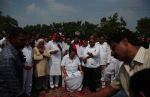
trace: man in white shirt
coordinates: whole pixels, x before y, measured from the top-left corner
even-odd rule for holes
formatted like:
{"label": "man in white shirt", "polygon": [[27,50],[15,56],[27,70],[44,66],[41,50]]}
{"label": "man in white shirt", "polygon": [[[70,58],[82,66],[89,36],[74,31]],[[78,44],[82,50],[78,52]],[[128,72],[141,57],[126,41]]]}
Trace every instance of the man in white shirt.
{"label": "man in white shirt", "polygon": [[106,85],[110,84],[113,79],[116,79],[114,78],[118,75],[119,71],[120,68],[123,63],[123,62],[118,60],[112,56],[111,55],[110,63],[106,68],[104,72],[104,80],[106,81]]}
{"label": "man in white shirt", "polygon": [[0,33],[0,51],[1,53],[4,43],[4,41],[6,41],[5,37],[3,37]]}
{"label": "man in white shirt", "polygon": [[105,43],[106,39],[105,41],[105,36],[103,35],[102,34],[99,38],[99,44],[100,54],[100,58],[101,72],[101,79],[102,85],[105,85],[104,75],[106,75],[104,73],[106,72],[104,72],[107,66],[109,65],[111,56],[111,52],[110,47],[106,41]]}
{"label": "man in white shirt", "polygon": [[85,65],[85,69],[84,76],[85,84],[91,91],[92,92],[96,92],[96,90],[100,85],[100,80],[99,80],[101,76],[100,70],[99,57],[99,47],[95,45],[95,38],[92,34],[92,36],[90,36],[89,41],[89,46],[87,46],[83,55],[83,61]]}
{"label": "man in white shirt", "polygon": [[59,84],[59,78],[61,74],[61,68],[60,64],[61,66],[62,53],[62,49],[61,44],[60,46],[58,39],[59,41],[60,35],[58,33],[54,33],[52,39],[52,40],[47,43],[47,46],[51,55],[51,57],[49,61],[50,71],[50,87],[52,88],[56,87],[57,88]]}
{"label": "man in white shirt", "polygon": [[[82,65],[82,69],[84,73],[85,71],[85,65],[83,61],[84,54],[85,50],[88,45],[88,40],[86,39],[81,40],[83,41],[82,47],[81,45],[79,48],[79,55],[78,55],[81,63]],[[83,80],[82,84],[83,82],[83,88],[86,89],[85,80]],[[85,77],[84,75],[83,77]]]}
{"label": "man in white shirt", "polygon": [[32,85],[32,81],[33,69],[33,64],[32,55],[33,57],[32,53],[33,55],[32,48],[28,43],[23,49],[22,51],[24,56],[25,56],[26,62],[25,60],[24,69],[24,92],[29,96],[31,96]]}
{"label": "man in white shirt", "polygon": [[78,58],[79,56],[81,63],[82,61],[82,66],[85,66],[82,60],[83,58],[84,53],[86,48],[88,45],[88,40],[86,39],[81,40],[83,41],[83,43],[79,48],[79,53]]}
{"label": "man in white shirt", "polygon": [[81,46],[80,37],[79,36],[75,36],[74,39],[71,44],[72,45],[75,50],[76,48],[77,54],[78,56],[79,54],[79,47]]}
{"label": "man in white shirt", "polygon": [[66,56],[64,55],[68,54],[70,45],[71,43],[71,38],[70,37],[66,37],[65,41],[62,43],[63,47],[62,50],[63,48],[63,55]]}
{"label": "man in white shirt", "polygon": [[123,29],[122,32],[115,32],[110,35],[110,42],[111,48],[113,52],[113,56],[119,60],[122,61],[124,61],[124,63],[121,67],[119,71],[119,73],[116,78],[112,81],[111,85],[104,87],[106,88],[101,89],[95,93],[90,94],[92,95],[78,96],[76,94],[76,97],[109,97],[113,95],[119,91],[121,89],[123,89],[127,95],[128,97],[132,97],[129,90],[130,90],[129,84],[129,80],[133,74],[134,75],[137,72],[145,69],[149,69],[150,67],[150,48],[148,49],[143,48],[140,43],[135,34],[127,29]]}

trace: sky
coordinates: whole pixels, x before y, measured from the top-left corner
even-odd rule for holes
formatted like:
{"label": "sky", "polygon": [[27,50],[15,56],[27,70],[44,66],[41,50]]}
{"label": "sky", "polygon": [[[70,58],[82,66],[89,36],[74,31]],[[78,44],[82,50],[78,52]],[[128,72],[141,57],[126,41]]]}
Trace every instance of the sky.
{"label": "sky", "polygon": [[112,16],[116,11],[119,15],[123,17],[127,24],[127,28],[134,31],[137,24],[137,20],[146,16],[146,17],[150,17],[150,0],[0,0],[0,10],[4,15],[8,15],[16,19],[21,27],[23,27],[27,25],[42,24],[50,24],[54,22],[58,22],[56,23],[62,22],[79,21],[79,20],[83,21],[87,21],[95,24],[99,24],[101,18],[106,17]]}

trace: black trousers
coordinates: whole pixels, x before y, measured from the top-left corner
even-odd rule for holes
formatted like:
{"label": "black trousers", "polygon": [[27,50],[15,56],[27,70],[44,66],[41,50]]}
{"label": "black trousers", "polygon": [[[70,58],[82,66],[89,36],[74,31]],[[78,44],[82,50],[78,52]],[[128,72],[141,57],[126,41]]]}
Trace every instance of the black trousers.
{"label": "black trousers", "polygon": [[83,82],[83,86],[86,87],[86,86],[89,87],[90,91],[95,92],[96,92],[96,90],[99,86],[100,88],[101,83],[100,78],[101,80],[101,72],[100,67],[94,68],[90,68],[84,67],[84,75]]}

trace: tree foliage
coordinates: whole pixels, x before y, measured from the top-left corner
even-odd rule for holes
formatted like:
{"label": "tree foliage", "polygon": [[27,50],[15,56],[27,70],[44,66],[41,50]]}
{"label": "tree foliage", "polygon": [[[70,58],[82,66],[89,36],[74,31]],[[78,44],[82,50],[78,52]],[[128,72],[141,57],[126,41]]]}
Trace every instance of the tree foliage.
{"label": "tree foliage", "polygon": [[75,21],[70,22],[56,23],[55,22],[49,25],[44,24],[42,25],[39,24],[35,25],[29,25],[31,26],[27,25],[27,26],[23,28],[27,31],[33,33],[42,33],[48,35],[54,32],[60,32],[64,33],[68,36],[73,36],[76,31],[80,32],[81,36],[88,36],[92,34],[106,33],[107,34],[117,31],[121,31],[119,30],[122,29],[126,27],[126,23],[124,19],[122,18],[124,17],[119,17],[117,13],[116,13],[111,16],[107,17],[103,17],[100,22],[100,25],[91,23],[87,21],[83,22],[81,21],[73,22]]}
{"label": "tree foliage", "polygon": [[86,22],[78,21],[76,22],[71,22],[59,23],[55,23],[55,22],[49,25],[44,24],[40,25],[42,24],[32,25],[28,26],[30,25],[28,25],[24,27],[25,30],[32,33],[39,33],[43,34],[48,35],[55,32],[60,32],[66,34],[68,36],[73,36],[76,31],[80,32],[80,34],[85,36],[93,34],[97,32],[99,32],[98,29],[98,24],[88,23],[90,22],[84,21]]}
{"label": "tree foliage", "polygon": [[[103,17],[100,21],[100,24],[94,24],[87,21],[77,21],[57,23],[54,22],[50,24],[41,24],[31,25],[27,25],[24,27],[25,31],[32,33],[40,33],[44,35],[49,35],[55,32],[60,32],[66,34],[66,36],[74,36],[74,34],[76,31],[80,32],[82,38],[82,36],[83,36],[87,37],[92,34],[106,33],[107,34],[117,31],[120,31],[120,29],[126,28],[126,23],[123,17],[119,17],[117,13],[116,13],[111,16],[107,17]],[[0,13],[0,30],[6,30],[10,28],[12,26],[18,26],[18,22],[16,20],[9,16],[3,16],[1,12]],[[139,24],[141,24],[140,21]],[[138,26],[137,28],[139,29]],[[144,30],[139,30],[142,31]]]}
{"label": "tree foliage", "polygon": [[13,27],[18,26],[18,24],[17,20],[16,20],[13,18],[9,16],[6,16],[2,15],[2,12],[0,12],[0,32],[9,30],[12,26]]}
{"label": "tree foliage", "polygon": [[150,18],[146,17],[142,18],[137,21],[137,28],[136,26],[137,32],[138,32],[143,35],[147,37],[150,37]]}
{"label": "tree foliage", "polygon": [[120,31],[122,29],[126,28],[126,23],[124,19],[122,18],[124,17],[120,17],[119,19],[118,13],[117,13],[113,14],[113,15],[106,18],[107,17],[103,17],[100,21],[100,29],[101,33],[104,33],[108,34],[116,31]]}

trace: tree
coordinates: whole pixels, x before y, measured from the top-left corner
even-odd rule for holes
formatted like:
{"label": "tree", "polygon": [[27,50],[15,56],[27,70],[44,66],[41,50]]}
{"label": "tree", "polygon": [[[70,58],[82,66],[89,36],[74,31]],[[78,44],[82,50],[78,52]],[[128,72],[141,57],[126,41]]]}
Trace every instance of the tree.
{"label": "tree", "polygon": [[71,36],[73,37],[75,32],[78,31],[79,31],[81,35],[88,36],[92,34],[94,34],[98,32],[99,32],[98,29],[98,24],[93,24],[86,21],[85,22],[79,21],[76,22],[72,21],[73,22],[58,23],[53,22],[53,23],[49,25],[44,24],[40,25],[42,24],[32,25],[27,25],[24,27],[25,31],[32,33],[40,33],[45,35],[49,35],[55,32],[61,32],[66,34],[66,36]]}
{"label": "tree", "polygon": [[83,31],[85,36],[89,36],[93,34],[95,34],[99,32],[97,28],[98,28],[98,24],[93,24],[86,21],[82,24],[82,33]]}
{"label": "tree", "polygon": [[100,33],[100,31],[105,33],[109,33],[117,31],[121,29],[125,28],[126,24],[126,23],[123,18],[124,17],[121,17],[119,18],[117,13],[114,14],[114,15],[107,18],[105,17],[101,19],[100,28],[98,24],[94,24],[87,21],[83,22],[81,21],[77,21],[58,23],[53,22],[53,23],[49,25],[43,24],[44,25],[39,24],[35,25],[30,25],[32,26],[27,25],[24,29],[29,32],[34,33],[41,33],[46,35],[50,35],[52,33],[56,32],[60,32],[65,33],[66,36],[71,36],[73,37],[75,32],[77,31],[80,32],[81,37],[83,36],[88,37],[89,35],[96,34]]}
{"label": "tree", "polygon": [[13,18],[9,16],[5,16],[1,14],[3,13],[0,11],[0,32],[5,31],[7,32],[10,28],[11,30],[11,27],[15,27],[19,25],[18,24],[17,20],[16,20]]}
{"label": "tree", "polygon": [[144,35],[146,37],[150,37],[150,18],[146,17],[142,18],[137,21],[137,28],[136,26],[137,32],[138,32],[142,35]]}
{"label": "tree", "polygon": [[63,28],[63,32],[65,32],[67,36],[74,36],[74,32],[78,31],[81,32],[82,27],[81,29],[82,22],[80,21],[76,21],[78,22],[69,22],[63,23],[62,28]]}
{"label": "tree", "polygon": [[122,29],[126,28],[126,23],[124,19],[122,18],[124,17],[120,17],[119,19],[118,13],[116,13],[111,16],[107,18],[105,17],[102,18],[100,22],[100,29],[101,33],[105,33],[108,34],[116,31],[120,31]]}

